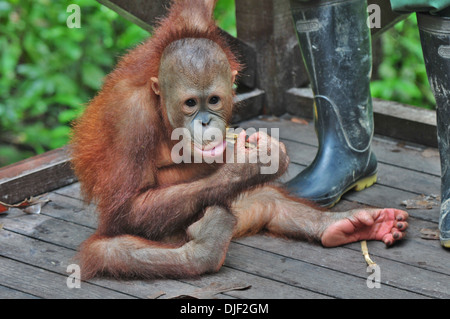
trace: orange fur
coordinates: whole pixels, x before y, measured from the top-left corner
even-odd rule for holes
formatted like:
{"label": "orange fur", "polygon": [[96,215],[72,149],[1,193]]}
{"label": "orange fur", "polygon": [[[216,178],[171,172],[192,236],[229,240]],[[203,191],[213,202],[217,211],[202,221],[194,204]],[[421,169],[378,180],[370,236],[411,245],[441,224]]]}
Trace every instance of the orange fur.
{"label": "orange fur", "polygon": [[[156,158],[160,156],[160,150],[163,143],[171,146],[170,135],[172,128],[168,122],[167,116],[160,103],[159,98],[151,88],[151,77],[158,77],[159,63],[165,48],[171,43],[182,38],[207,38],[219,44],[227,56],[232,70],[240,70],[240,66],[234,54],[226,44],[212,18],[212,9],[216,1],[198,0],[180,0],[173,3],[169,15],[160,21],[152,37],[122,58],[115,70],[107,76],[101,92],[91,101],[84,114],[75,124],[72,142],[72,161],[75,172],[81,182],[83,194],[88,201],[95,199],[99,205],[99,210],[112,214],[123,207],[126,201],[141,189],[158,180]],[[173,175],[171,179],[164,178],[165,183],[179,183],[177,176]],[[192,23],[192,16],[197,17],[195,23]]]}
{"label": "orange fur", "polygon": [[[205,189],[205,182],[195,182],[211,173],[213,166],[202,164],[190,164],[170,165],[170,150],[173,145],[170,136],[172,129],[164,106],[152,88],[151,77],[158,77],[161,58],[166,47],[173,42],[185,38],[201,38],[211,40],[220,46],[228,59],[231,70],[240,71],[240,65],[212,19],[215,0],[179,0],[172,3],[168,16],[160,20],[152,37],[122,58],[113,72],[106,77],[101,91],[89,104],[81,118],[75,123],[71,143],[72,163],[86,201],[96,201],[99,214],[98,232],[83,243],[78,256],[84,272],[84,279],[105,271],[113,276],[134,275],[142,265],[135,269],[127,268],[127,262],[133,259],[122,250],[128,247],[131,251],[154,246],[157,241],[161,248],[169,248],[163,242],[175,242],[177,246],[187,241],[186,228],[202,216],[203,211],[221,191],[222,187],[218,184],[210,190]],[[164,276],[177,273],[176,267],[166,267],[151,270],[141,269],[140,275],[145,277]],[[185,275],[198,273],[189,264],[181,268]],[[184,198],[195,198],[197,193],[206,194],[189,206]],[[240,189],[236,189],[220,201],[225,205]],[[184,254],[194,254],[195,250],[187,249]],[[187,211],[182,211],[187,204]],[[232,238],[224,233],[225,238]]]}

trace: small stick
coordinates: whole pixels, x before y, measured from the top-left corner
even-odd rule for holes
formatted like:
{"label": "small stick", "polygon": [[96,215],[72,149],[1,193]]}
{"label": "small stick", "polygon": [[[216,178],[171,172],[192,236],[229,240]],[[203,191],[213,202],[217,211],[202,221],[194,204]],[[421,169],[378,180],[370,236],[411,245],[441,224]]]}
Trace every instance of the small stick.
{"label": "small stick", "polygon": [[369,255],[368,250],[367,243],[364,239],[364,241],[361,241],[361,246],[362,252],[366,262],[369,266],[374,265],[376,265],[376,263],[372,261]]}
{"label": "small stick", "polygon": [[[237,140],[237,139],[239,135],[235,133],[228,133],[227,131],[226,136],[226,141],[231,144],[236,144]],[[256,146],[257,145],[247,142],[245,144],[246,149],[247,148],[255,148]]]}

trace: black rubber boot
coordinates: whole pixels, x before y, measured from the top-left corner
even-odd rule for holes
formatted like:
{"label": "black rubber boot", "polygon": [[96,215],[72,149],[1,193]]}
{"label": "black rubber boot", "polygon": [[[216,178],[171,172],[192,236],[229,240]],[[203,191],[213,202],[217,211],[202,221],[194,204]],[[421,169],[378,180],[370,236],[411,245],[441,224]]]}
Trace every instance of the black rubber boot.
{"label": "black rubber boot", "polygon": [[330,207],[337,203],[343,194],[351,189],[362,190],[376,182],[377,160],[371,150],[371,142],[373,135],[373,123],[372,102],[370,92],[370,83],[372,63],[370,30],[367,25],[367,5],[365,0],[314,0],[307,2],[299,0],[291,0],[291,8],[303,57],[310,79],[315,101],[315,125],[319,143],[318,152],[312,164],[287,184],[287,188],[294,194],[323,206]]}
{"label": "black rubber boot", "polygon": [[439,224],[441,244],[445,247],[450,248],[450,18],[422,14],[418,14],[418,21],[422,46],[429,82],[436,100],[437,114],[437,125],[438,141],[441,163],[441,207]]}

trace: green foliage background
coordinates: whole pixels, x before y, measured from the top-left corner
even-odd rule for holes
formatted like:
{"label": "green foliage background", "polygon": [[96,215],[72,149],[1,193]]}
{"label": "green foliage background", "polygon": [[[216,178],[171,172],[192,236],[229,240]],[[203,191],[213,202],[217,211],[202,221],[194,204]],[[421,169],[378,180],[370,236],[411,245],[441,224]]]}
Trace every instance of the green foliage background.
{"label": "green foliage background", "polygon": [[[148,33],[121,18],[114,12],[91,0],[63,1],[39,0],[10,0],[0,2],[0,166],[22,159],[26,157],[65,145],[68,141],[70,122],[82,112],[84,106],[95,94],[101,86],[103,77],[110,71],[120,55],[146,37]],[[67,6],[73,2],[81,6],[81,28],[68,29],[66,21],[72,12],[66,12]]]}
{"label": "green foliage background", "polygon": [[[112,11],[92,0],[53,1],[49,0],[0,0],[0,167],[48,150],[63,146],[68,143],[71,122],[83,111],[84,107],[101,87],[103,77],[112,70],[119,57],[149,36],[147,32],[125,20]],[[379,78],[371,84],[374,96],[410,104],[433,108],[434,101],[429,89],[423,62],[415,19],[411,18],[400,24],[383,36],[383,60],[379,69]],[[220,0],[216,9],[216,17],[220,26],[235,36],[234,0]],[[65,23],[71,12],[66,11],[70,3],[78,4],[81,9],[81,29],[69,29]]]}
{"label": "green foliage background", "polygon": [[381,41],[382,45],[382,59],[377,71],[377,79],[372,80],[371,87],[372,96],[388,100],[396,101],[429,109],[435,109],[435,100],[430,88],[427,77],[417,24],[416,14],[412,14],[405,20],[398,23],[391,29],[382,35]]}

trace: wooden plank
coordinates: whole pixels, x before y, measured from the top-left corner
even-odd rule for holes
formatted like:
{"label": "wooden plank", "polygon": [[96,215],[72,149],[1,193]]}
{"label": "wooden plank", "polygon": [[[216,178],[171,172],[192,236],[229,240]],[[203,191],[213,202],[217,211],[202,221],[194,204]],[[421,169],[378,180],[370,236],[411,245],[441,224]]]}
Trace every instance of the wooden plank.
{"label": "wooden plank", "polygon": [[313,119],[313,110],[314,96],[311,88],[303,88],[295,87],[287,90],[286,95],[286,109],[287,113],[300,117],[309,119]]}
{"label": "wooden plank", "polygon": [[[381,242],[375,243],[370,247],[371,256],[379,256],[425,269],[444,274],[450,275],[450,267],[448,267],[450,256],[446,255],[438,240],[426,240],[421,237],[421,229],[437,229],[437,221],[424,220],[420,214],[412,214],[410,209],[409,226],[406,239],[398,243],[393,247],[387,248]],[[338,204],[331,209],[331,211],[338,212],[367,207],[373,207],[370,205],[353,201],[344,197]],[[354,244],[344,246],[359,252],[361,248],[358,242]],[[386,202],[385,206],[389,206],[390,202]],[[438,216],[438,210],[434,213]]]}
{"label": "wooden plank", "polygon": [[51,217],[46,215],[45,210],[51,206],[56,204],[52,202],[43,207],[40,214],[27,214],[18,209],[11,209],[6,216],[1,216],[0,220],[4,229],[11,231],[39,240],[50,243],[73,250],[75,251],[84,240],[94,233],[94,229],[86,226],[69,223],[63,220]]}
{"label": "wooden plank", "polygon": [[424,173],[438,177],[440,177],[440,163],[438,150],[434,148],[428,148],[416,145],[412,146],[405,143],[394,141],[396,140],[390,141],[385,138],[375,136],[372,142],[372,147],[377,157],[379,162],[397,167],[403,167],[411,171],[415,171]]}
{"label": "wooden plank", "polygon": [[[373,99],[374,120],[375,126],[375,133],[377,134],[433,147],[437,147],[437,139],[436,118],[435,111],[407,105],[391,101],[386,101],[379,99]],[[312,118],[313,102],[313,95],[311,89],[307,88],[292,88],[287,91],[287,112],[296,116],[308,118]]]}
{"label": "wooden plank", "polygon": [[118,299],[131,299],[129,295],[100,287],[84,282],[79,289],[75,288],[71,289],[67,287],[67,276],[65,276],[9,259],[0,256],[0,272],[2,275],[2,284],[13,289],[22,291],[29,294],[43,298],[54,299],[68,298],[73,299],[107,299],[111,298]]}
{"label": "wooden plank", "polygon": [[0,169],[0,201],[10,204],[14,204],[32,196],[48,192],[63,186],[68,185],[76,181],[76,179],[71,168],[66,148],[60,148],[26,160],[4,167]]}
{"label": "wooden plank", "polygon": [[[424,297],[413,292],[409,292],[386,285],[381,289],[368,289],[366,284],[367,280],[367,275],[361,276],[352,275],[293,258],[289,256],[257,249],[238,243],[233,242],[230,246],[229,257],[224,263],[228,266],[271,278],[320,293],[329,296],[337,298],[419,298]],[[365,271],[366,267],[361,267]]]}
{"label": "wooden plank", "polygon": [[80,187],[80,183],[78,182],[58,189],[53,192],[55,194],[59,194],[68,197],[80,200],[83,200],[81,193]]}
{"label": "wooden plank", "polygon": [[[368,275],[366,271],[367,266],[361,253],[359,243],[350,244],[360,249],[348,249],[347,246],[335,248],[326,248],[304,242],[298,242],[268,237],[263,238],[259,235],[241,239],[238,243],[271,252],[283,260],[283,258],[301,261],[310,265],[319,265],[326,268],[326,275],[321,275],[322,269],[317,273],[313,273],[314,270],[302,270],[302,274],[308,274],[309,279],[313,282],[317,280],[326,282],[318,284],[318,287],[329,287],[335,285],[336,296],[347,298],[364,298],[367,292],[367,298],[400,298],[412,296],[419,297],[448,298],[450,294],[450,279],[449,275],[426,270],[420,267],[410,265],[403,261],[401,257],[414,253],[404,245],[389,248],[397,258],[391,259],[382,257],[377,254],[370,254],[380,267],[382,289],[369,289],[364,285]],[[263,261],[264,255],[252,258],[262,265],[272,264],[270,271],[279,273],[287,266],[281,265],[283,269],[277,269],[279,262]],[[334,280],[334,272],[341,274],[348,281],[349,287],[340,286],[340,279]],[[379,242],[369,242],[369,252],[373,251],[373,246],[385,246]],[[291,278],[302,280],[305,276],[291,274]],[[295,268],[300,269],[301,265]],[[397,291],[398,287],[402,292]]]}
{"label": "wooden plank", "polygon": [[38,297],[13,289],[0,285],[0,299],[38,299]]}
{"label": "wooden plank", "polygon": [[[361,203],[375,207],[388,207],[405,210],[405,207],[400,203],[403,201],[415,197],[415,195],[401,190],[396,190],[392,188],[377,184],[374,184],[372,187],[364,191],[358,192],[349,192],[344,195],[344,198]],[[408,210],[409,215],[419,219],[431,221],[437,224],[439,217],[439,207],[435,207],[428,210],[424,209]]]}
{"label": "wooden plank", "polygon": [[[0,252],[0,255],[4,257],[32,265],[49,271],[67,276],[67,266],[75,262],[73,260],[76,250],[68,248],[62,247],[51,242],[51,240],[43,241],[35,237],[33,232],[25,232],[22,230],[16,228],[16,224],[10,223],[6,220],[5,227],[0,233],[0,237],[2,242],[2,248]],[[13,217],[20,221],[20,217]]]}
{"label": "wooden plank", "polygon": [[[218,282],[227,284],[236,283],[240,283],[246,285],[251,285],[251,289],[240,291],[230,291],[225,294],[236,298],[247,299],[302,299],[306,298],[323,299],[328,299],[329,297],[315,292],[291,285],[287,283],[272,280],[272,277],[262,277],[251,273],[228,267],[227,262],[224,264],[218,273],[204,275],[196,279],[186,279],[185,281],[200,287],[204,287]],[[245,259],[245,256],[240,257]]]}
{"label": "wooden plank", "polygon": [[[450,258],[448,253],[440,244],[439,240],[428,240],[420,238],[420,230],[424,228],[431,228],[437,229],[437,224],[412,217],[409,218],[409,226],[406,238],[392,247],[387,248],[382,242],[369,242],[368,245],[371,256],[375,259],[380,257],[400,263],[392,268],[399,272],[399,278],[401,271],[406,270],[410,267],[414,267],[423,270],[427,270],[437,274],[446,275],[449,282],[450,270],[449,264]],[[361,251],[361,247],[359,243],[354,243],[346,246],[346,248],[359,252]],[[429,274],[426,276],[434,276]],[[411,274],[416,272],[412,271]]]}
{"label": "wooden plank", "polygon": [[[0,233],[0,237],[2,240],[2,250],[0,254],[9,258],[37,266],[37,267],[61,274],[67,276],[66,271],[67,266],[72,263],[77,248],[82,241],[87,238],[84,227],[79,225],[67,223],[61,220],[51,218],[41,215],[36,218],[30,219],[14,210],[9,218],[3,221],[5,230]],[[91,279],[90,283],[117,291],[121,291],[139,298],[146,298],[162,290],[167,294],[175,294],[180,291],[185,291],[193,288],[191,285],[179,282],[173,281],[156,280],[152,282],[141,282],[127,281],[125,285],[120,281],[105,279]],[[60,230],[66,230],[68,226],[72,228],[74,232],[61,236]],[[72,236],[78,232],[85,234],[82,236]],[[57,240],[58,236],[65,237],[61,240]],[[20,226],[25,223],[27,227]],[[43,228],[46,233],[42,233]],[[89,289],[89,285],[84,289]],[[44,224],[44,229],[41,225]]]}
{"label": "wooden plank", "polygon": [[[57,219],[80,225],[92,229],[96,229],[97,225],[97,216],[96,205],[94,204],[87,205],[79,199],[61,195],[55,192],[53,192],[46,196],[50,201],[44,208],[44,209],[41,213],[47,216],[53,217]],[[79,185],[79,183],[73,185]],[[78,191],[79,187],[77,187]]]}
{"label": "wooden plank", "polygon": [[[68,273],[66,273],[67,266],[72,263],[75,250],[62,247],[6,230],[0,231],[0,238],[2,242],[2,248],[0,255],[24,263],[68,277]],[[116,291],[121,291],[122,293],[139,298],[147,298],[161,291],[165,292],[165,298],[170,295],[176,295],[183,291],[188,291],[197,287],[190,284],[174,281],[159,280],[147,281],[129,281],[123,282],[115,280],[102,278],[89,280],[89,283]],[[91,286],[87,284],[87,287],[83,281],[82,286],[83,290],[89,290]],[[21,274],[26,278],[29,274]],[[61,297],[68,296],[65,292]],[[7,226],[13,229],[12,225]],[[108,294],[104,296],[107,298]],[[40,295],[43,297],[49,297]]]}
{"label": "wooden plank", "polygon": [[417,107],[402,104],[394,102],[390,102],[377,99],[374,99],[373,108],[374,106],[374,114],[375,132],[382,135],[400,139],[433,147],[437,147],[436,113],[433,111]]}

